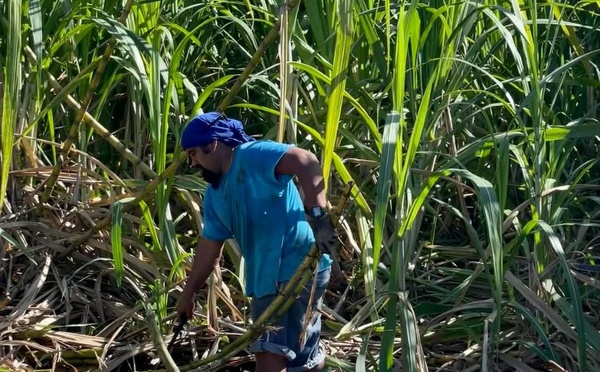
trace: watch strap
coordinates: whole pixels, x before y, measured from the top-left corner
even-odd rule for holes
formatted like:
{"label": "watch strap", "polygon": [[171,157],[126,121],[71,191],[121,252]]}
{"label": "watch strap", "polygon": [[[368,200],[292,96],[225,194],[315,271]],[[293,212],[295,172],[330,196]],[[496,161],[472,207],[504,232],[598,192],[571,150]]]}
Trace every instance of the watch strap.
{"label": "watch strap", "polygon": [[306,208],[305,210],[306,214],[313,218],[319,218],[327,214],[327,210],[324,208],[318,205],[317,205],[310,208]]}

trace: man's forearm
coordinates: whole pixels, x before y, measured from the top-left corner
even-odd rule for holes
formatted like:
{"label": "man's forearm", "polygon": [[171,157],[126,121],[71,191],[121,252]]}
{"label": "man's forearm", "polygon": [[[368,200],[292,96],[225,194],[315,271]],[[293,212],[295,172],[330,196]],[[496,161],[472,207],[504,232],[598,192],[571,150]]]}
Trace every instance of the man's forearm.
{"label": "man's forearm", "polygon": [[191,295],[198,291],[206,281],[218,263],[221,255],[222,248],[208,247],[204,247],[200,243],[196,250],[190,276],[186,285],[184,291]]}
{"label": "man's forearm", "polygon": [[312,207],[317,205],[322,207],[326,207],[326,196],[324,186],[324,179],[322,171],[317,158],[312,154],[306,153],[306,157],[303,160],[304,166],[299,168],[296,174],[301,187],[304,193],[305,198],[304,202],[307,207]]}
{"label": "man's forearm", "polygon": [[310,168],[303,172],[299,172],[298,179],[304,193],[305,198],[304,202],[307,207],[319,206],[326,207],[326,199],[324,187],[324,181],[320,167],[318,164]]}

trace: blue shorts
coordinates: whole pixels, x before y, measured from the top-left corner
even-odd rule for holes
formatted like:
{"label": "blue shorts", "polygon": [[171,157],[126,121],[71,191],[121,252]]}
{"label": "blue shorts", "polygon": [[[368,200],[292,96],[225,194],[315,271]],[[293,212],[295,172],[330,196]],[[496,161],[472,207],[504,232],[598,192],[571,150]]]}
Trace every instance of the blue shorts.
{"label": "blue shorts", "polygon": [[[312,319],[308,324],[304,336],[305,344],[300,346],[300,338],[304,322],[314,275],[311,273],[311,278],[304,287],[298,298],[278,320],[272,324],[273,329],[266,332],[250,345],[249,352],[254,353],[266,352],[283,356],[287,359],[287,372],[307,371],[319,365],[325,358],[325,350],[320,346],[321,316],[319,310],[321,309],[326,288],[330,278],[331,266],[319,272],[312,305],[313,311]],[[276,297],[276,295],[269,295],[253,299],[251,306],[252,319],[258,319]],[[280,289],[284,288],[286,281],[280,284]]]}

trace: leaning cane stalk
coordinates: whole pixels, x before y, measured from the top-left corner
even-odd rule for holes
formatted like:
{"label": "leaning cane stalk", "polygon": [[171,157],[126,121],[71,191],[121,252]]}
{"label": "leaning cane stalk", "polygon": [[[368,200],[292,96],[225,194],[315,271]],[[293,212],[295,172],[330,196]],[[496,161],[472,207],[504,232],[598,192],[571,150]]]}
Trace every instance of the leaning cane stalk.
{"label": "leaning cane stalk", "polygon": [[[199,361],[193,362],[178,369],[183,372],[197,369],[203,366],[208,366],[204,369],[211,368],[207,365],[217,362],[222,362],[237,354],[264,332],[271,323],[281,317],[285,311],[289,308],[296,299],[312,275],[311,272],[315,270],[321,255],[320,251],[314,243],[309,252],[295,273],[275,299],[265,311],[245,333],[227,346],[219,353]],[[331,215],[334,226],[338,224],[340,217],[352,189],[353,183],[349,182],[346,186],[346,189],[341,198],[337,210]],[[155,370],[152,372],[167,372],[167,370]]]}
{"label": "leaning cane stalk", "polygon": [[[229,105],[240,89],[260,60],[268,47],[273,41],[275,41],[280,31],[281,23],[281,17],[275,23],[268,35],[264,38],[248,64],[242,72],[226,96],[219,105],[216,111],[223,112]],[[299,4],[300,0],[291,0],[282,6],[287,7],[287,11],[291,10]],[[285,91],[281,93],[285,96]]]}
{"label": "leaning cane stalk", "polygon": [[[139,167],[142,173],[148,177],[153,178],[157,176],[156,172],[152,169],[138,157],[96,119],[88,112],[84,110],[83,121],[88,125],[101,137],[117,150],[121,156],[129,161],[135,167]],[[56,96],[61,95],[64,88],[58,81],[55,76],[48,71],[46,73],[50,84],[54,90]],[[72,95],[66,93],[65,98],[65,102],[69,107],[77,112],[81,109],[81,103],[76,100]],[[32,65],[37,65],[37,57],[34,52],[29,46],[25,45],[23,49],[25,55]],[[86,70],[90,68],[95,68],[98,63],[102,60],[102,56],[98,60],[94,61],[82,71],[78,76],[82,76],[88,73]],[[8,21],[4,15],[0,14],[0,26],[4,29],[8,29]]]}
{"label": "leaning cane stalk", "polygon": [[[69,131],[68,136],[61,149],[66,161],[72,145],[78,137],[79,129],[93,96],[115,47],[117,41],[115,36],[112,36],[105,50],[101,60],[98,65],[96,72],[93,77],[85,96],[76,114],[75,120]],[[62,162],[58,161],[53,170],[51,175],[48,180],[45,191],[41,198],[40,206],[47,202],[49,198],[63,166]],[[133,6],[133,0],[128,0],[125,5],[122,13],[118,21],[124,24]]]}
{"label": "leaning cane stalk", "polygon": [[[299,338],[299,343],[302,348],[306,340],[306,334],[308,325],[312,320],[314,312],[313,306],[314,298],[319,270],[318,271],[318,267],[313,267],[313,281],[311,287],[307,309],[304,320],[302,329]],[[341,202],[338,206],[338,210],[331,214],[334,216],[341,216],[344,207],[348,197],[352,189],[353,183],[351,180],[347,185],[347,188],[344,193],[343,198]],[[332,220],[333,225],[337,228],[339,221],[339,217],[335,220]]]}
{"label": "leaning cane stalk", "polygon": [[[147,177],[152,178],[157,176],[156,172],[153,170],[137,156],[115,136],[95,119],[91,114],[86,111],[84,111],[83,121],[93,129],[95,133],[105,140],[127,160],[135,167],[138,167]],[[70,95],[66,95],[65,100],[66,104],[74,110],[80,110],[81,104]],[[48,73],[49,82],[58,94],[62,88],[60,84],[52,74]]]}

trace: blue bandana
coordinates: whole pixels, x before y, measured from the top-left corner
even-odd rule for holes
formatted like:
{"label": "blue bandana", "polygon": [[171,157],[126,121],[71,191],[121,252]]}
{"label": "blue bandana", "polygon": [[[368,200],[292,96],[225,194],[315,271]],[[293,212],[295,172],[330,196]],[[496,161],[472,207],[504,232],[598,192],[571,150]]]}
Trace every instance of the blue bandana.
{"label": "blue bandana", "polygon": [[255,139],[249,136],[245,133],[241,122],[237,120],[225,117],[224,115],[217,112],[210,112],[195,116],[185,127],[181,135],[181,144],[183,151],[191,148],[204,146],[215,140],[220,141],[231,147],[235,147],[246,142],[254,141]]}

